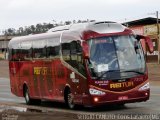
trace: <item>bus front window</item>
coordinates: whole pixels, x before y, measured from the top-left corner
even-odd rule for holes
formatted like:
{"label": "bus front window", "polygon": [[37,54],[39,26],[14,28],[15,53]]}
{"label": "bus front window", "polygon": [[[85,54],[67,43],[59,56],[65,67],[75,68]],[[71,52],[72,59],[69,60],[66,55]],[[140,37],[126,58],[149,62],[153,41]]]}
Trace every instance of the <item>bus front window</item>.
{"label": "bus front window", "polygon": [[133,36],[127,35],[129,36],[117,36],[103,37],[92,39],[88,41],[90,49],[90,57],[88,61],[90,71],[92,78],[98,79],[96,78],[105,79],[122,79],[127,77],[134,76],[138,74],[144,74],[145,70],[145,66],[144,57],[143,53],[142,48],[139,42]]}

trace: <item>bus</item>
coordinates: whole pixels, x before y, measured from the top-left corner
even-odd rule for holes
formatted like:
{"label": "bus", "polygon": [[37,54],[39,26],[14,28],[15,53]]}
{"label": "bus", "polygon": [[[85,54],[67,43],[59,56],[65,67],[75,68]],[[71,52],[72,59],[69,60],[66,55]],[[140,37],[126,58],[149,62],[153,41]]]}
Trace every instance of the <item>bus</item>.
{"label": "bus", "polygon": [[112,104],[121,104],[148,101],[150,94],[150,89],[147,68],[143,48],[140,41],[145,41],[147,47],[149,52],[153,52],[153,44],[149,37],[140,35],[135,35],[133,31],[126,27],[118,23],[114,22],[102,21],[104,22],[96,22],[82,23],[57,27],[54,28],[45,33],[25,36],[17,37],[14,38],[10,41],[8,46],[9,50],[9,62],[10,80],[11,92],[17,96],[25,98],[26,104],[40,104],[42,100],[55,101],[66,103],[72,110],[76,105],[93,106]]}

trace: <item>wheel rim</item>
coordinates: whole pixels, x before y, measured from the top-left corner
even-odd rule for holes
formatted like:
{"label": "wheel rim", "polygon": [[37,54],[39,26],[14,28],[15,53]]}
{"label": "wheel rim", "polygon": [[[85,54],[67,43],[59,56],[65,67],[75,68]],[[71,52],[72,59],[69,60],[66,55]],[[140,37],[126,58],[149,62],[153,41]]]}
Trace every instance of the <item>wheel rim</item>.
{"label": "wheel rim", "polygon": [[28,89],[26,89],[25,97],[26,103],[29,103],[29,96]]}
{"label": "wheel rim", "polygon": [[73,101],[73,97],[72,93],[69,93],[68,96],[68,105],[70,108],[74,108],[74,106],[75,106]]}

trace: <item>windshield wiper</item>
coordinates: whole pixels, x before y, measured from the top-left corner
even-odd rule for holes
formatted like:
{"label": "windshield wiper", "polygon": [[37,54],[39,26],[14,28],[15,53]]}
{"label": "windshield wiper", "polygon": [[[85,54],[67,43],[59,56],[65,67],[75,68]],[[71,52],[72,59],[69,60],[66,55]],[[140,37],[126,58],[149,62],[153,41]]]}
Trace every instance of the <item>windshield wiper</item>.
{"label": "windshield wiper", "polygon": [[111,71],[107,71],[100,76],[96,78],[99,79],[103,78],[104,75],[109,73],[112,72],[120,72],[120,70],[109,70]]}
{"label": "windshield wiper", "polygon": [[143,75],[146,74],[144,72],[140,72],[135,70],[128,70],[124,71],[116,70],[109,70],[111,71],[107,71],[100,76],[98,77],[96,77],[96,79],[100,79],[103,78],[104,75],[109,73],[112,72],[117,72],[121,73],[126,72],[132,72]]}
{"label": "windshield wiper", "polygon": [[143,75],[146,73],[135,70],[127,70],[125,71],[120,71],[123,72],[132,72]]}

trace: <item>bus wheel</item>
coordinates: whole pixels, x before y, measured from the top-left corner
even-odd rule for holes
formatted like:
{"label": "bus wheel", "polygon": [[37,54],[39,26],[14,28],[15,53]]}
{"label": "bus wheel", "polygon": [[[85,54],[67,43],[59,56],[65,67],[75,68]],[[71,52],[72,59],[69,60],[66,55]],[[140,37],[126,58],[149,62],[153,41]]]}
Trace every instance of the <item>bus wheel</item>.
{"label": "bus wheel", "polygon": [[125,103],[120,103],[122,104],[118,104],[118,106],[123,107],[125,107]]}
{"label": "bus wheel", "polygon": [[39,99],[31,99],[29,93],[29,91],[26,85],[24,89],[24,94],[25,100],[27,105],[37,105],[41,104],[41,100]]}
{"label": "bus wheel", "polygon": [[29,91],[27,87],[25,87],[24,90],[24,95],[26,103],[26,104],[30,105],[32,102],[32,100],[30,98]]}
{"label": "bus wheel", "polygon": [[73,101],[73,95],[69,89],[68,88],[66,95],[66,99],[65,100],[67,101],[65,101],[67,105],[70,109],[74,109],[75,105]]}

